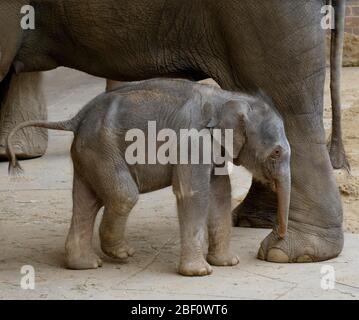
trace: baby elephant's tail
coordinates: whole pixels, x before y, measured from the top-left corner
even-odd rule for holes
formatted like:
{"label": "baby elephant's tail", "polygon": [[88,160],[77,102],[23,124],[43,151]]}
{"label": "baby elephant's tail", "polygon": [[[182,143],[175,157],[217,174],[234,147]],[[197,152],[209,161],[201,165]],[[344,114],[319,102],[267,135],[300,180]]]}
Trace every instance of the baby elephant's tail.
{"label": "baby elephant's tail", "polygon": [[36,127],[50,129],[55,130],[70,131],[74,132],[76,129],[76,125],[74,119],[70,119],[72,120],[58,122],[36,121],[28,121],[20,124],[13,129],[9,134],[7,138],[6,145],[6,151],[9,161],[9,175],[15,175],[23,171],[17,159],[11,142],[13,137],[16,133],[18,131],[27,127]]}

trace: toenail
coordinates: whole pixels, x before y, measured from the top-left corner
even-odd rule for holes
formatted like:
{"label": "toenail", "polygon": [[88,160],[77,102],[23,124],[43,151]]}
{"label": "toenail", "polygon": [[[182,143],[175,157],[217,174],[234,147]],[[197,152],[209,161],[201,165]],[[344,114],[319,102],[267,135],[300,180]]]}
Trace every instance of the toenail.
{"label": "toenail", "polygon": [[126,252],[122,252],[118,254],[118,256],[120,259],[124,259],[128,258],[128,256]]}
{"label": "toenail", "polygon": [[289,258],[287,254],[285,254],[281,249],[275,248],[273,248],[269,250],[267,257],[267,261],[271,262],[282,263],[287,263],[289,262]]}
{"label": "toenail", "polygon": [[306,263],[313,262],[313,259],[308,255],[304,255],[297,258],[297,263]]}
{"label": "toenail", "polygon": [[264,250],[261,248],[260,248],[257,255],[257,258],[261,260],[265,260]]}

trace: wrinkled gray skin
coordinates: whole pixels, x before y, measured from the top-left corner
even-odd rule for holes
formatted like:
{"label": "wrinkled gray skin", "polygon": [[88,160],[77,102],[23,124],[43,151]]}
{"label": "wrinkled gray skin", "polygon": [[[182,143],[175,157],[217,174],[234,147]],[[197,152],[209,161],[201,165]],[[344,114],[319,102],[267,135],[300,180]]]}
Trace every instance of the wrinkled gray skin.
{"label": "wrinkled gray skin", "polygon": [[[231,228],[231,188],[228,175],[214,175],[214,164],[145,164],[129,165],[125,156],[127,147],[133,143],[124,139],[129,129],[141,129],[147,138],[149,121],[156,121],[157,133],[163,129],[172,129],[177,133],[178,141],[172,148],[177,148],[180,156],[180,129],[187,129],[233,129],[233,153],[236,164],[245,166],[254,176],[265,184],[274,186],[278,194],[280,229],[278,233],[285,237],[290,198],[290,147],[285,135],[283,123],[278,113],[263,99],[234,93],[184,80],[165,80],[155,79],[123,86],[119,90],[100,95],[91,102],[70,121],[57,123],[25,122],[13,130],[8,139],[8,150],[12,167],[18,167],[10,139],[19,129],[30,126],[73,131],[75,135],[71,153],[74,165],[73,214],[72,223],[66,245],[67,265],[74,269],[96,268],[102,264],[92,249],[91,243],[95,218],[100,207],[104,206],[105,210],[100,229],[102,250],[111,257],[123,259],[133,255],[134,251],[127,243],[125,237],[125,227],[128,216],[138,199],[139,194],[153,191],[172,185],[177,201],[181,235],[181,253],[179,273],[189,276],[209,275],[212,271],[211,266],[232,266],[239,262],[238,258],[229,251]],[[206,260],[203,250],[207,225],[209,236],[208,256]],[[158,149],[166,142],[157,142]]]}
{"label": "wrinkled gray skin", "polygon": [[[284,240],[279,238],[275,230],[262,242],[259,252],[259,258],[275,262],[301,262],[320,261],[336,257],[343,248],[342,207],[326,145],[323,123],[323,93],[325,74],[325,31],[321,27],[322,15],[320,11],[326,1],[318,0],[307,1],[287,0],[258,1],[248,0],[178,0],[104,0],[30,1],[36,8],[36,30],[22,32],[19,28],[19,6],[26,1],[14,0],[2,0],[0,14],[1,33],[0,44],[4,57],[0,62],[0,78],[6,75],[12,63],[19,71],[44,71],[60,66],[72,67],[94,75],[120,81],[142,80],[154,77],[183,77],[197,80],[212,77],[225,89],[236,91],[255,92],[260,88],[272,98],[285,123],[286,133],[292,149],[291,169],[292,173],[292,191],[288,233]],[[277,208],[275,193],[255,180],[247,197],[234,212],[235,224],[260,225],[272,225]],[[337,63],[333,71],[338,77],[340,68]],[[343,5],[345,1],[332,1],[336,6]]]}
{"label": "wrinkled gray skin", "polygon": [[[6,94],[7,97],[1,101],[0,124],[0,159],[7,159],[5,149],[5,145],[6,139],[9,133],[17,124],[28,119],[47,120],[47,110],[44,96],[42,90],[42,75],[38,72],[32,73],[24,73],[11,77],[10,85],[10,89]],[[35,128],[31,128],[30,130],[20,131],[14,138],[15,151],[18,157],[22,159],[26,159],[31,155],[32,158],[44,155],[47,147],[48,139],[46,130]]]}

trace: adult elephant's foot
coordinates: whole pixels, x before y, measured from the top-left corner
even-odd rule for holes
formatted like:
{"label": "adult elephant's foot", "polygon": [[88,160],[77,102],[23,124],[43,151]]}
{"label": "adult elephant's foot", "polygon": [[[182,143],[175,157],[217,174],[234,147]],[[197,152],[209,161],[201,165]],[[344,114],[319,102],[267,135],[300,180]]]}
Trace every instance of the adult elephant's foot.
{"label": "adult elephant's foot", "polygon": [[271,190],[265,187],[259,182],[253,181],[252,185],[246,197],[243,201],[238,207],[234,209],[232,213],[233,225],[236,227],[267,228],[272,228],[275,222],[276,216],[276,204],[275,200],[276,196]]}
{"label": "adult elephant's foot", "polygon": [[[1,88],[2,94],[0,98],[1,109],[0,116],[0,160],[6,160],[7,158],[5,147],[7,136],[16,125],[25,121],[32,120],[47,120],[47,112],[44,98],[42,94],[41,77],[41,73],[24,73],[26,74],[13,75],[11,79],[9,88]],[[16,153],[19,159],[29,159],[41,156],[46,152],[48,139],[47,130],[36,128],[27,128],[18,132],[14,137],[12,142]]]}
{"label": "adult elephant's foot", "polygon": [[290,221],[287,235],[284,239],[280,239],[276,231],[271,232],[263,241],[258,252],[258,259],[279,263],[293,263],[316,262],[330,259],[338,256],[342,250],[344,238],[341,228],[335,228],[325,229],[311,225],[307,225],[292,221]]}
{"label": "adult elephant's foot", "polygon": [[[291,165],[292,175],[292,188],[288,232],[283,240],[278,237],[275,226],[273,231],[262,241],[258,254],[258,258],[266,261],[282,263],[295,262],[313,262],[327,260],[338,256],[342,250],[344,241],[342,226],[342,209],[339,191],[336,184],[327,150],[324,143],[305,143],[292,146],[292,161]],[[276,207],[275,198],[258,196],[268,201],[262,209]]]}
{"label": "adult elephant's foot", "polygon": [[[46,151],[46,147],[41,146],[44,144],[40,145],[36,143],[32,145],[27,144],[28,139],[20,141],[19,141],[15,144],[14,145],[14,151],[18,159],[23,160],[28,159],[32,159],[43,156],[44,155]],[[0,160],[8,160],[8,158],[6,152],[5,142],[0,142]],[[40,138],[36,137],[29,136],[30,141],[33,137],[36,140]],[[46,137],[42,137],[43,139],[47,141]]]}

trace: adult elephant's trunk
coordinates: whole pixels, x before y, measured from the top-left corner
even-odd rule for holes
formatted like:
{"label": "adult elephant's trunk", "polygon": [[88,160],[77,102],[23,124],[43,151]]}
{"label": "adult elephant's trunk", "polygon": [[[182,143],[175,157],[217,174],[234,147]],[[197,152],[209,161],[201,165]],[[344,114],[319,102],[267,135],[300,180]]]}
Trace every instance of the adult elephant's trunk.
{"label": "adult elephant's trunk", "polygon": [[290,205],[291,183],[291,178],[290,171],[287,170],[285,174],[283,174],[275,181],[277,194],[278,208],[277,214],[278,222],[278,233],[281,238],[285,237],[287,231],[289,212]]}
{"label": "adult elephant's trunk", "polygon": [[332,131],[331,140],[329,146],[329,152],[331,161],[333,168],[338,169],[344,168],[348,171],[351,169],[345,153],[342,137],[341,116],[341,73],[343,58],[344,32],[345,26],[346,0],[331,0],[335,11],[335,27],[332,31],[331,40],[331,80],[330,84],[331,88],[332,110]]}

